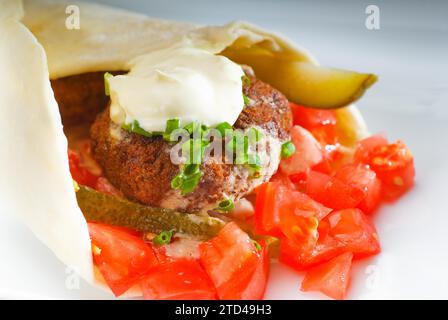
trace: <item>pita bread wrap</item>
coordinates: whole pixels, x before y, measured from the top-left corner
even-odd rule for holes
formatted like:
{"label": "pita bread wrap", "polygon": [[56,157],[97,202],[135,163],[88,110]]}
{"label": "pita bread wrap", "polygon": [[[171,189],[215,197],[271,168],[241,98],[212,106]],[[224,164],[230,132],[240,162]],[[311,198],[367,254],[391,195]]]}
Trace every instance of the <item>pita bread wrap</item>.
{"label": "pita bread wrap", "polygon": [[[66,264],[76,269],[82,277],[92,284],[96,283],[92,261],[90,240],[85,219],[77,204],[68,164],[67,151],[67,140],[64,134],[58,107],[49,80],[88,72],[110,70],[126,70],[130,60],[142,54],[180,42],[207,50],[213,53],[223,53],[238,62],[250,65],[262,80],[272,84],[287,95],[288,90],[278,79],[278,69],[286,73],[297,62],[317,63],[308,53],[281,37],[243,22],[235,22],[222,26],[203,26],[150,18],[143,15],[94,4],[42,0],[25,1],[22,7],[21,1],[8,0],[0,2],[0,61],[2,68],[0,75],[0,120],[3,133],[0,138],[3,152],[1,158],[0,200],[1,212],[18,215],[41,240]],[[354,105],[337,110],[339,128],[347,146],[351,146],[366,134],[366,126]],[[66,20],[72,11],[65,12],[68,5],[78,5],[80,16],[80,28],[71,30],[66,27]]]}

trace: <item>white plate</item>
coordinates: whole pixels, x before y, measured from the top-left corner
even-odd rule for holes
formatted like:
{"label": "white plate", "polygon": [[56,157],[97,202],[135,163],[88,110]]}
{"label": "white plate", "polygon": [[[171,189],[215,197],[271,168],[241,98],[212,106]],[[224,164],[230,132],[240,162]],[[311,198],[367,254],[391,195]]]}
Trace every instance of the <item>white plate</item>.
{"label": "white plate", "polygon": [[[372,132],[386,132],[391,139],[403,139],[413,151],[416,160],[417,184],[411,192],[392,206],[385,206],[374,216],[384,251],[376,257],[355,263],[351,286],[348,298],[356,299],[425,298],[448,298],[448,231],[448,218],[446,184],[448,180],[448,150],[446,140],[448,136],[448,63],[448,23],[446,19],[448,4],[433,2],[431,7],[412,2],[380,2],[380,30],[368,30],[365,26],[365,8],[370,3],[362,1],[335,3],[331,1],[309,3],[286,1],[237,1],[213,3],[205,0],[189,2],[188,1],[106,1],[154,16],[213,24],[219,24],[235,19],[243,19],[284,34],[308,49],[325,65],[375,72],[381,76],[379,82],[358,104]],[[0,216],[0,298],[41,298],[86,299],[111,298],[109,294],[90,286],[81,280],[78,286],[72,270],[68,270],[22,225],[2,212]],[[266,299],[304,299],[325,298],[318,294],[305,294],[298,291],[302,275],[278,264],[273,264]]]}

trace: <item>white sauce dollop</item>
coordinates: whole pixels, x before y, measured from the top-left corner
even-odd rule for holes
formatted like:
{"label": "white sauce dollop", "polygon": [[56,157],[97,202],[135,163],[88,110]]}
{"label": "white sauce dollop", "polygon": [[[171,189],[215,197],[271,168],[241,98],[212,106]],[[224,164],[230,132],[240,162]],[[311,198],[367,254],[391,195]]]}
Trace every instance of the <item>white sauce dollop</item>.
{"label": "white sauce dollop", "polygon": [[241,66],[222,56],[212,54],[204,50],[190,47],[172,47],[143,55],[135,59],[132,63],[128,74],[109,77],[109,87],[111,102],[110,114],[112,121],[120,125],[130,123],[137,120],[142,128],[148,131],[164,131],[168,119],[179,118],[182,126],[193,121],[197,121],[208,126],[213,126],[225,121],[231,124],[235,123],[244,106],[244,100],[242,94],[242,78],[244,74]]}

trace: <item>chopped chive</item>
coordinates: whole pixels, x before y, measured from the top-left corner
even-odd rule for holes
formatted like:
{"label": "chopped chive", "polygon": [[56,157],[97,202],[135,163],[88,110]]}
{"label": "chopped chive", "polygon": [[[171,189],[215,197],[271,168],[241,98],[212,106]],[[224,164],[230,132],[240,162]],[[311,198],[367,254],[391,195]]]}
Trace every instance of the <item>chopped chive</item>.
{"label": "chopped chive", "polygon": [[174,189],[178,189],[182,187],[184,177],[183,176],[183,172],[179,173],[171,180],[171,188]]}
{"label": "chopped chive", "polygon": [[262,249],[261,245],[255,240],[252,240],[253,244],[254,244],[256,249],[258,250],[256,251],[261,251]]}
{"label": "chopped chive", "polygon": [[251,81],[249,77],[247,75],[243,75],[241,78],[243,85],[249,86],[251,85]]}
{"label": "chopped chive", "polygon": [[164,140],[169,141],[171,141],[170,137],[172,132],[180,127],[180,120],[176,118],[174,119],[170,119],[166,121],[166,125],[165,132],[162,133]]}
{"label": "chopped chive", "polygon": [[140,126],[138,121],[136,120],[135,119],[132,123],[126,124],[122,124],[121,128],[127,131],[131,132],[147,137],[152,137],[153,135],[152,133],[147,131]]}
{"label": "chopped chive", "polygon": [[110,95],[110,91],[109,80],[110,77],[114,77],[113,76],[111,73],[107,72],[105,73],[104,74],[104,81],[105,95],[108,96]]}
{"label": "chopped chive", "polygon": [[141,127],[138,121],[136,120],[134,120],[132,127],[132,132],[136,133],[137,134],[142,135],[146,137],[152,137],[152,134]]}
{"label": "chopped chive", "polygon": [[173,235],[174,231],[172,230],[168,231],[163,231],[155,237],[153,239],[153,243],[157,245],[162,245],[169,244]]}
{"label": "chopped chive", "polygon": [[196,172],[198,173],[194,173],[194,174],[184,178],[183,181],[181,188],[181,191],[182,195],[185,195],[193,191],[199,183],[202,173],[201,171]]}
{"label": "chopped chive", "polygon": [[229,198],[222,201],[218,204],[217,210],[222,211],[231,211],[234,207],[234,203],[232,199]]}
{"label": "chopped chive", "polygon": [[243,95],[244,105],[247,106],[250,104],[250,98],[244,94]]}
{"label": "chopped chive", "polygon": [[281,157],[284,159],[288,158],[293,155],[295,151],[295,147],[293,143],[290,141],[283,143],[281,147]]}
{"label": "chopped chive", "polygon": [[185,166],[183,170],[183,175],[187,177],[192,175],[198,172],[200,167],[200,165],[198,164],[189,164]]}
{"label": "chopped chive", "polygon": [[224,139],[226,130],[231,130],[234,128],[227,122],[223,122],[219,124],[214,128],[220,132],[222,139],[223,137]]}

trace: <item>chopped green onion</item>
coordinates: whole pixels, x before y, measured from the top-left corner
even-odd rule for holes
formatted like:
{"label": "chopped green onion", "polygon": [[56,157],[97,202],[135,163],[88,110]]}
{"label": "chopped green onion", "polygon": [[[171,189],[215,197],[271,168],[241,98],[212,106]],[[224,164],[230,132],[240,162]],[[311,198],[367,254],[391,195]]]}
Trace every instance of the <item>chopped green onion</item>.
{"label": "chopped green onion", "polygon": [[243,85],[251,86],[249,85],[251,85],[251,81],[250,79],[247,75],[243,75],[241,78]]}
{"label": "chopped green onion", "polygon": [[243,95],[244,105],[247,106],[250,104],[250,98],[244,94]]}
{"label": "chopped green onion", "polygon": [[174,189],[178,189],[182,187],[184,177],[183,176],[183,172],[179,173],[171,180],[171,188]]}
{"label": "chopped green onion", "polygon": [[217,210],[222,211],[231,211],[234,207],[234,203],[232,199],[228,198],[228,199],[221,201],[218,205]]}
{"label": "chopped green onion", "polygon": [[281,147],[281,157],[284,159],[288,158],[293,155],[295,151],[295,147],[293,143],[290,141],[283,143]]}
{"label": "chopped green onion", "polygon": [[199,172],[200,165],[198,164],[189,164],[185,166],[183,170],[183,175],[186,176],[190,176],[198,172]]}
{"label": "chopped green onion", "polygon": [[105,73],[104,74],[104,81],[105,95],[108,96],[110,95],[110,91],[109,80],[110,77],[114,77],[113,76],[111,73],[107,72]]}
{"label": "chopped green onion", "polygon": [[255,240],[252,240],[253,244],[254,242],[255,248],[258,250],[256,251],[261,251],[262,249],[261,245]]}
{"label": "chopped green onion", "polygon": [[199,171],[198,172],[194,174],[184,178],[183,181],[181,188],[181,191],[182,195],[185,195],[193,191],[199,183],[202,173],[203,172]]}
{"label": "chopped green onion", "polygon": [[163,138],[167,141],[171,141],[170,137],[172,132],[180,127],[180,120],[176,118],[174,119],[170,119],[166,121],[166,126],[165,131],[163,134]]}
{"label": "chopped green onion", "polygon": [[214,128],[220,132],[222,139],[223,137],[224,139],[226,130],[233,130],[233,127],[227,122],[223,122],[219,124]]}
{"label": "chopped green onion", "polygon": [[172,230],[168,231],[163,231],[155,237],[153,239],[153,243],[157,245],[165,245],[170,243],[174,232],[175,231]]}
{"label": "chopped green onion", "polygon": [[122,125],[121,128],[127,131],[131,132],[147,137],[152,137],[153,135],[152,133],[145,130],[140,126],[138,121],[136,120],[135,120],[131,123]]}

